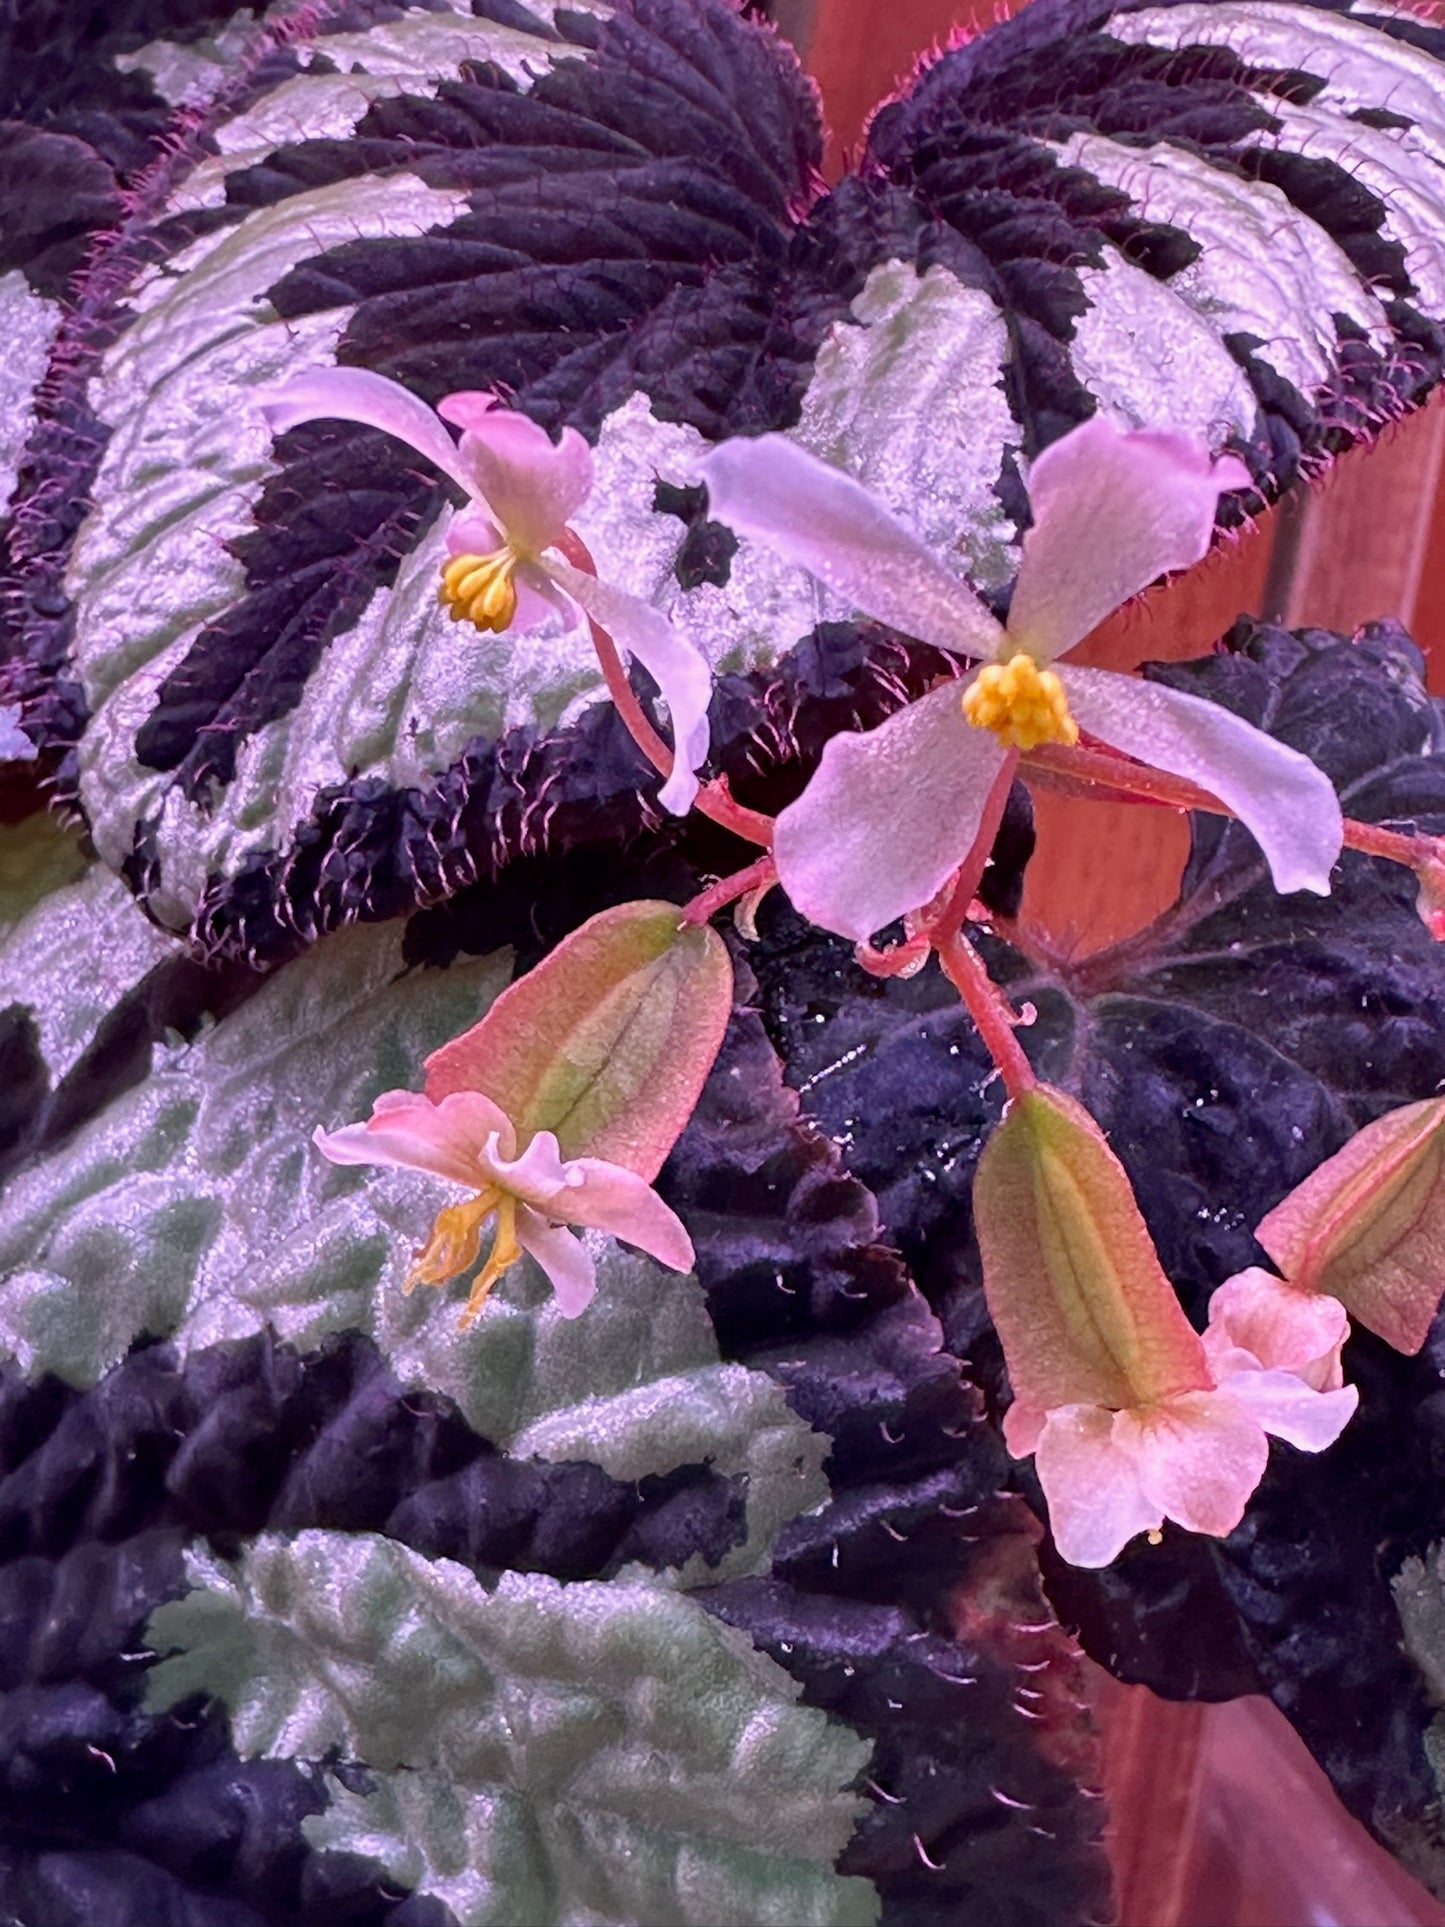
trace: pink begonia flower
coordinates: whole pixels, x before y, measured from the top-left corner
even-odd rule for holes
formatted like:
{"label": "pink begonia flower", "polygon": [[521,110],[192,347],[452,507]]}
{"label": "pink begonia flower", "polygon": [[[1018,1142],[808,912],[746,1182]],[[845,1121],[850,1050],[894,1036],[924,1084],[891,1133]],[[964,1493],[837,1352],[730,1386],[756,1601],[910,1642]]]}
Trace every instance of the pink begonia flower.
{"label": "pink begonia flower", "polygon": [[1157,576],[1200,560],[1209,546],[1220,492],[1250,486],[1244,466],[1180,434],[1153,430],[1125,432],[1097,414],[1039,454],[1028,477],[1032,511],[1006,626],[859,482],[777,434],[725,441],[697,463],[715,517],[802,567],[861,611],[911,636],[984,664],[966,689],[945,683],[870,731],[832,737],[805,793],[778,817],[774,851],[780,879],[799,910],[816,924],[859,941],[931,900],[970,853],[990,790],[1010,748],[1076,740],[1079,726],[1098,741],[1208,789],[1246,824],[1261,845],[1278,890],[1326,893],[1342,840],[1341,812],[1331,783],[1308,759],[1213,703],[1117,672],[1048,666]]}
{"label": "pink begonia flower", "polygon": [[981,1154],[972,1193],[985,1294],[1016,1397],[1004,1420],[1004,1439],[1015,1457],[1034,1455],[1059,1553],[1076,1566],[1105,1566],[1139,1532],[1157,1533],[1167,1516],[1190,1530],[1217,1536],[1234,1530],[1268,1462],[1267,1432],[1309,1451],[1331,1444],[1356,1407],[1355,1389],[1341,1389],[1340,1350],[1349,1326],[1340,1304],[1296,1289],[1260,1269],[1240,1273],[1213,1294],[1207,1334],[1195,1333],[1159,1260],[1124,1168],[1089,1112],[1067,1093],[1041,1082],[1015,1092]]}
{"label": "pink begonia flower", "polygon": [[[573,566],[557,549],[593,486],[593,453],[581,435],[567,427],[556,444],[540,426],[485,392],[462,391],[443,398],[435,411],[398,383],[360,368],[305,369],[261,396],[259,406],[275,434],[314,419],[341,419],[380,429],[408,445],[454,482],[469,499],[446,528],[448,562],[439,596],[456,620],[469,619],[483,631],[533,627],[551,612],[573,627],[585,611],[652,674],[668,706],[676,749],[675,766],[658,793],[663,807],[680,815],[690,808],[698,787],[696,772],[708,755],[711,673],[704,657],[659,610]],[[455,442],[443,422],[462,429]]]}
{"label": "pink begonia flower", "polygon": [[1298,1291],[1262,1269],[1252,1268],[1224,1282],[1211,1297],[1208,1327],[1199,1345],[1199,1386],[1130,1409],[1078,1403],[1047,1409],[1018,1400],[1003,1420],[1006,1443],[1014,1457],[1032,1455],[1048,1501],[1051,1528],[1062,1558],[1079,1567],[1107,1566],[1139,1532],[1158,1532],[1166,1517],[1193,1531],[1222,1537],[1236,1527],[1268,1461],[1267,1433],[1311,1453],[1332,1445],[1357,1408],[1357,1388],[1343,1387],[1340,1353],[1350,1325],[1337,1300]]}
{"label": "pink begonia flower", "polygon": [[462,1320],[464,1326],[475,1320],[497,1278],[526,1251],[550,1278],[561,1314],[574,1318],[585,1309],[596,1291],[595,1265],[586,1247],[565,1225],[595,1228],[627,1241],[676,1271],[691,1270],[694,1253],[686,1228],[643,1177],[619,1165],[592,1156],[563,1160],[555,1134],[541,1129],[519,1148],[515,1128],[499,1106],[479,1091],[455,1091],[436,1102],[421,1094],[395,1090],[378,1097],[368,1121],[313,1135],[318,1148],[334,1163],[393,1166],[425,1172],[465,1187],[472,1195],[440,1211],[428,1243],[417,1255],[405,1283],[408,1291],[418,1283],[441,1284],[477,1263],[484,1222],[495,1213],[496,1227],[489,1255],[473,1286]]}

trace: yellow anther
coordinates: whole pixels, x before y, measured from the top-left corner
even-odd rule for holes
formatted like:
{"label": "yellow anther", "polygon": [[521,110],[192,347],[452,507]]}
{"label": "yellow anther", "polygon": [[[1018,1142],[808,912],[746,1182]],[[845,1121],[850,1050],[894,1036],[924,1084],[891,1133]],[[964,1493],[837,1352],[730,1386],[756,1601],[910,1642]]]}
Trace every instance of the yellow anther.
{"label": "yellow anther", "polygon": [[514,618],[517,605],[517,593],[514,579],[517,557],[509,546],[488,555],[463,554],[453,558],[444,569],[438,597],[454,621],[470,620],[479,630],[499,632],[506,630]]}
{"label": "yellow anther", "polygon": [[441,1285],[475,1265],[481,1249],[482,1228],[487,1218],[496,1213],[496,1223],[491,1248],[483,1267],[473,1285],[460,1322],[464,1329],[472,1323],[481,1311],[494,1284],[522,1254],[516,1235],[516,1198],[490,1185],[476,1196],[439,1212],[426,1245],[416,1254],[403,1286],[408,1293],[418,1284]]}
{"label": "yellow anther", "polygon": [[462,1329],[469,1327],[480,1314],[494,1284],[523,1255],[515,1230],[517,1204],[513,1196],[503,1192],[498,1200],[496,1228],[492,1246],[482,1270],[473,1285],[459,1323]]}
{"label": "yellow anther", "polygon": [[1070,712],[1064,687],[1056,672],[1039,666],[1028,654],[1018,653],[1009,662],[984,665],[962,696],[962,709],[969,723],[993,731],[1006,747],[1029,751],[1045,743],[1076,744],[1080,731]]}
{"label": "yellow anther", "polygon": [[409,1293],[417,1284],[440,1285],[474,1265],[479,1254],[482,1226],[486,1218],[499,1207],[499,1193],[489,1186],[476,1196],[440,1210],[426,1245],[415,1253],[403,1287]]}

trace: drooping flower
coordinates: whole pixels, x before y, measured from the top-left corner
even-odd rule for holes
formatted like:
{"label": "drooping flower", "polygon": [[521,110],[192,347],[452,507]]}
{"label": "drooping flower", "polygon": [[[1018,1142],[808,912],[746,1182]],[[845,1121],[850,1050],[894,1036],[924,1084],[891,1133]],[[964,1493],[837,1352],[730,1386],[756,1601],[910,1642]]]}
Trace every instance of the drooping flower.
{"label": "drooping flower", "polygon": [[1124,432],[1097,415],[1043,450],[1028,475],[1034,522],[1026,534],[1006,625],[858,482],[779,435],[726,441],[699,462],[714,516],[804,568],[859,609],[899,630],[982,665],[965,688],[943,684],[870,731],[833,737],[807,790],[778,819],[774,850],[781,882],[811,921],[859,941],[932,899],[970,852],[993,783],[1010,749],[1076,741],[1080,727],[1102,743],[1207,788],[1247,825],[1265,852],[1277,889],[1326,892],[1342,839],[1341,811],[1329,780],[1306,758],[1210,701],[1113,672],[1053,664],[1121,604],[1164,572],[1193,564],[1208,550],[1219,493],[1250,485],[1245,468],[1181,435],[1155,430]]}
{"label": "drooping flower", "polygon": [[690,1270],[694,1251],[685,1227],[644,1178],[616,1163],[589,1157],[562,1159],[556,1134],[540,1130],[521,1146],[513,1123],[495,1102],[478,1091],[454,1092],[435,1102],[426,1095],[396,1091],[379,1096],[368,1121],[315,1135],[316,1146],[334,1163],[404,1166],[464,1185],[471,1195],[439,1212],[430,1238],[409,1271],[405,1285],[442,1284],[476,1264],[487,1219],[496,1218],[490,1253],[473,1284],[462,1322],[469,1325],[481,1311],[495,1281],[526,1251],[550,1278],[563,1315],[580,1315],[596,1291],[595,1267],[589,1251],[567,1226],[591,1227],[626,1240],[677,1271]]}
{"label": "drooping flower", "polygon": [[1194,1531],[1222,1537],[1236,1526],[1268,1460],[1267,1433],[1314,1452],[1332,1443],[1356,1408],[1356,1390],[1341,1387],[1339,1359],[1348,1321],[1335,1301],[1300,1293],[1260,1270],[1225,1281],[1211,1300],[1209,1329],[1202,1339],[1189,1325],[1156,1255],[1126,1176],[1092,1117],[1064,1093],[1040,1085],[1016,1097],[983,1152],[973,1191],[987,1302],[1004,1349],[1015,1400],[1004,1420],[1005,1441],[1015,1457],[1034,1456],[1058,1550],[1071,1564],[1108,1565],[1136,1533],[1158,1531],[1167,1517]]}
{"label": "drooping flower", "polygon": [[467,1195],[442,1209],[405,1282],[442,1285],[477,1264],[488,1219],[496,1220],[489,1254],[473,1285],[462,1323],[475,1319],[497,1279],[526,1251],[550,1277],[563,1315],[579,1315],[595,1292],[595,1268],[589,1251],[566,1225],[611,1232],[676,1270],[691,1269],[694,1250],[682,1223],[651,1186],[685,1124],[717,1054],[732,1006],[732,969],[726,948],[714,930],[685,922],[674,904],[645,900],[616,906],[592,917],[499,996],[479,1022],[432,1053],[425,1062],[425,1092],[390,1091],[378,1098],[367,1121],[313,1134],[319,1150],[334,1163],[406,1167],[461,1185]]}
{"label": "drooping flower", "polygon": [[[261,410],[275,434],[314,419],[337,418],[377,428],[405,443],[446,475],[469,498],[445,531],[448,560],[438,594],[455,621],[468,620],[484,632],[532,628],[550,612],[571,626],[588,614],[653,675],[669,708],[677,759],[658,796],[664,807],[678,814],[689,809],[698,787],[696,772],[707,756],[711,674],[703,656],[658,609],[576,567],[558,549],[569,537],[568,524],[593,489],[593,453],[581,435],[567,427],[556,444],[532,419],[507,408],[491,393],[464,391],[444,397],[434,411],[402,385],[366,370],[337,367],[303,370],[260,397]],[[455,442],[444,422],[462,430]]]}

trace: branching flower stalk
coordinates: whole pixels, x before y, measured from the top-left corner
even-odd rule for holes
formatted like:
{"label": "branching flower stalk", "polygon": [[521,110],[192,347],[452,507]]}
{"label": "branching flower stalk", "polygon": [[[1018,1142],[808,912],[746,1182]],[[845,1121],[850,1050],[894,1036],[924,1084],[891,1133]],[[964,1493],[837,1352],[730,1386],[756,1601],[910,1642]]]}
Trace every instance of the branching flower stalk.
{"label": "branching flower stalk", "polygon": [[[667,783],[671,780],[676,762],[675,753],[654,727],[632,687],[614,639],[590,611],[586,611],[589,630],[609,694],[619,717],[640,750]],[[771,848],[774,819],[734,802],[724,776],[700,784],[691,806],[698,812],[747,841]],[[596,564],[582,538],[569,528],[556,545],[577,571],[596,579]]]}
{"label": "branching flower stalk", "polygon": [[[1237,813],[1204,787],[1138,763],[1110,749],[1049,744],[1027,753],[1022,768],[1026,780],[1086,798],[1160,805],[1179,810],[1196,810],[1238,821]],[[1380,825],[1343,817],[1343,847],[1399,864],[1413,872],[1421,884],[1421,917],[1437,938],[1445,937],[1445,839],[1426,833],[1396,831]]]}

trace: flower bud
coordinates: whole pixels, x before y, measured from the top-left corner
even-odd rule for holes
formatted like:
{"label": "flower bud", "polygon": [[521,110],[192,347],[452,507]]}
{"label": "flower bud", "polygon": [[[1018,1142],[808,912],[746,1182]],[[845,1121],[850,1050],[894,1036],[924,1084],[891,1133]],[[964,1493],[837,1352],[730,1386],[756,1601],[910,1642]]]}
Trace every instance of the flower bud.
{"label": "flower bud", "polygon": [[1255,1235],[1287,1278],[1298,1288],[1325,1293],[1341,1301],[1352,1316],[1406,1355],[1420,1351],[1445,1289],[1445,1097],[1395,1109],[1358,1132],[1339,1152],[1322,1164],[1261,1221]]}
{"label": "flower bud", "polygon": [[456,1092],[481,1092],[506,1112],[523,1144],[540,1132],[554,1133],[562,1158],[598,1157],[652,1180],[687,1121],[722,1042],[732,1003],[732,967],[726,948],[712,928],[685,924],[676,904],[635,901],[603,911],[574,932],[532,970],[503,992],[479,1023],[432,1054],[426,1061],[425,1095],[435,1104]]}
{"label": "flower bud", "polygon": [[1125,1172],[1093,1118],[1074,1099],[1044,1084],[1015,1097],[982,1154],[974,1186],[974,1209],[989,1309],[1003,1345],[1017,1401],[1032,1412],[1085,1403],[1113,1410],[1152,1405],[1213,1383],[1199,1338],[1187,1321],[1155,1251]]}

